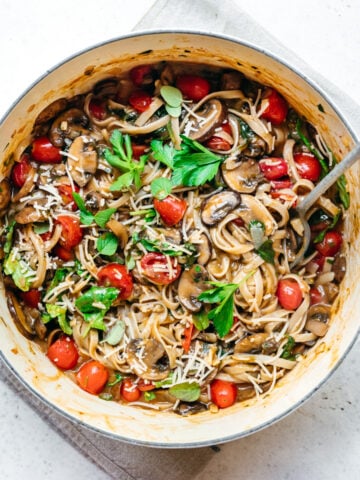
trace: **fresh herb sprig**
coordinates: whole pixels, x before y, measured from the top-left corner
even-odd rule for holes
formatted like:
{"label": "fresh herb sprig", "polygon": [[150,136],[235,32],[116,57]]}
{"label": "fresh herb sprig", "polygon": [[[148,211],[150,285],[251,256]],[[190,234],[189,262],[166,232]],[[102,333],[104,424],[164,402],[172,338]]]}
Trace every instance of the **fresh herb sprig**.
{"label": "fresh herb sprig", "polygon": [[283,350],[280,356],[281,358],[293,361],[295,360],[295,355],[292,354],[292,351],[295,345],[295,341],[293,337],[292,336],[288,336],[288,339],[286,343],[283,347]]}
{"label": "fresh herb sprig", "polygon": [[141,237],[135,233],[132,238],[134,244],[140,243],[148,252],[155,252],[162,253],[166,255],[175,257],[178,256],[183,256],[186,254],[182,251],[174,248],[175,246],[167,242],[161,242],[158,240],[152,240],[147,238]]}
{"label": "fresh herb sprig", "polygon": [[116,208],[110,208],[102,210],[98,212],[94,215],[86,208],[85,202],[78,192],[73,192],[72,194],[75,202],[80,211],[80,222],[85,225],[89,225],[95,222],[100,228],[105,228],[106,224],[110,219],[112,215],[116,212]]}
{"label": "fresh herb sprig", "polygon": [[127,134],[123,134],[118,130],[114,130],[110,137],[110,141],[113,151],[108,148],[104,150],[104,158],[111,166],[121,171],[122,173],[110,186],[110,191],[117,191],[129,188],[134,185],[137,191],[141,186],[141,176],[148,158],[148,155],[142,155],[138,161],[133,161],[133,153],[131,143],[131,137]]}
{"label": "fresh herb sprig", "polygon": [[242,279],[241,282],[237,283],[224,284],[219,282],[209,282],[209,284],[215,286],[215,288],[205,291],[198,296],[198,299],[203,302],[213,304],[218,303],[218,306],[208,312],[208,316],[209,320],[212,320],[214,327],[220,338],[222,338],[229,332],[233,325],[234,298],[234,294],[241,284],[249,279],[256,272],[253,270]]}

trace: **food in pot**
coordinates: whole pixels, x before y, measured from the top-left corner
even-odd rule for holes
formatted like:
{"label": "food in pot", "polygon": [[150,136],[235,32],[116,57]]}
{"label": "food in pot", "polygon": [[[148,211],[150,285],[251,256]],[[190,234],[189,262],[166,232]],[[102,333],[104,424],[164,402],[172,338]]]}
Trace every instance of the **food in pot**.
{"label": "food in pot", "polygon": [[151,409],[173,411],[182,415],[218,410],[272,390],[279,379],[294,367],[329,329],[330,310],[345,272],[341,217],[350,204],[344,176],[308,213],[313,239],[304,260],[295,267],[291,265],[302,242],[303,229],[293,208],[337,162],[315,126],[299,115],[277,91],[243,77],[240,72],[193,63],[161,63],[137,66],[130,71],[96,82],[91,91],[50,103],[37,117],[26,150],[17,151],[10,176],[1,182],[2,235],[1,240],[2,269],[10,313],[21,332],[41,345],[50,360],[90,394]]}

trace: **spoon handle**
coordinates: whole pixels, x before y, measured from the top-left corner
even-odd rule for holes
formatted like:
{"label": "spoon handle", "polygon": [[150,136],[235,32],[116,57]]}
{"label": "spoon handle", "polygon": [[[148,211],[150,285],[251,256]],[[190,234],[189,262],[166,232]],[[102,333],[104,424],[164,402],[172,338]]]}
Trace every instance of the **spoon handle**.
{"label": "spoon handle", "polygon": [[300,203],[296,209],[300,215],[304,215],[318,199],[321,195],[325,193],[347,169],[351,167],[360,157],[360,144],[357,144],[353,150],[348,154],[345,157],[341,162],[337,163],[333,170],[330,171],[316,186]]}

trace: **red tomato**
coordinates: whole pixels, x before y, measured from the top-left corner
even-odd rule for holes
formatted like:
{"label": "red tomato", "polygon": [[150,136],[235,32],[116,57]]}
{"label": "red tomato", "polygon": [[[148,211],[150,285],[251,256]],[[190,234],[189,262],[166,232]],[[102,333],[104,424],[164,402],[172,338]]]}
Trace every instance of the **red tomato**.
{"label": "red tomato", "polygon": [[157,284],[162,285],[167,285],[173,282],[180,276],[181,272],[181,268],[174,258],[169,256],[171,264],[172,268],[171,267],[172,272],[169,272],[167,257],[163,253],[150,252],[143,256],[140,263],[144,274],[148,279]]}
{"label": "red tomato", "polygon": [[136,110],[139,112],[143,112],[146,111],[152,102],[152,97],[147,93],[139,90],[134,92],[130,95],[130,96],[128,100],[129,104]]}
{"label": "red tomato", "polygon": [[89,393],[93,394],[97,394],[101,393],[107,382],[109,377],[109,373],[107,369],[104,365],[97,361],[92,360],[84,364],[83,363],[76,374],[76,379],[78,384],[81,388]]}
{"label": "red tomato", "polygon": [[184,331],[184,338],[182,341],[182,346],[186,354],[187,353],[188,353],[190,349],[193,332],[194,328],[194,324],[190,324]]}
{"label": "red tomato", "polygon": [[126,267],[117,263],[110,263],[102,267],[98,271],[97,276],[99,285],[104,286],[111,286],[120,290],[119,294],[118,299],[122,300],[126,300],[131,296],[133,289],[133,280],[132,276],[128,271]]}
{"label": "red tomato", "polygon": [[259,161],[259,166],[261,171],[264,175],[267,180],[271,181],[280,179],[288,174],[288,165],[284,158],[270,157],[272,158],[266,158]]}
{"label": "red tomato", "polygon": [[20,296],[27,306],[37,309],[39,304],[41,301],[41,295],[39,290],[37,289],[32,289],[28,291],[20,293]]}
{"label": "red tomato", "polygon": [[151,65],[139,65],[141,66],[134,67],[130,72],[130,77],[133,83],[138,87],[139,87],[148,80],[151,81],[153,80],[153,73],[154,73],[153,69]]}
{"label": "red tomato", "polygon": [[231,406],[235,403],[237,396],[237,388],[234,383],[218,379],[215,379],[210,386],[211,398],[212,402],[220,408],[227,408]]}
{"label": "red tomato", "polygon": [[239,217],[235,219],[230,223],[234,223],[236,226],[241,227],[245,226],[245,224],[244,220],[240,217]]}
{"label": "red tomato", "polygon": [[262,114],[261,117],[266,120],[271,122],[275,125],[280,125],[286,118],[288,110],[288,105],[286,101],[276,90],[270,88],[265,91],[263,99],[267,101],[268,105]]}
{"label": "red tomato", "polygon": [[53,232],[51,231],[47,231],[49,232],[46,232],[42,234],[40,234],[40,236],[44,242],[50,240],[53,234]]}
{"label": "red tomato", "polygon": [[74,254],[73,250],[69,250],[65,248],[59,244],[58,244],[53,248],[53,252],[57,257],[66,262],[74,259]]}
{"label": "red tomato", "polygon": [[232,135],[232,130],[229,122],[227,120],[222,123],[220,128],[226,133],[230,135]]}
{"label": "red tomato", "polygon": [[60,152],[60,148],[54,146],[46,136],[35,138],[32,145],[32,158],[38,162],[45,163],[59,163],[63,160]]}
{"label": "red tomato", "polygon": [[326,233],[322,242],[315,244],[316,250],[322,255],[326,257],[331,257],[337,254],[341,248],[342,242],[342,238],[341,234],[334,230],[331,230]]}
{"label": "red tomato", "polygon": [[210,93],[210,83],[204,78],[200,76],[194,75],[182,75],[177,77],[176,82],[176,87],[179,88],[183,95],[187,98],[196,102],[200,101],[200,100]]}
{"label": "red tomato", "polygon": [[295,153],[294,158],[298,172],[301,177],[302,178],[310,180],[316,182],[319,178],[321,174],[321,166],[319,161],[314,155],[306,153]]}
{"label": "red tomato", "polygon": [[283,178],[285,179],[278,180],[274,180],[270,181],[270,186],[271,184],[272,189],[277,190],[287,189],[291,189],[293,185],[290,179],[288,178]]}
{"label": "red tomato", "polygon": [[127,378],[122,381],[120,388],[120,393],[123,398],[128,402],[132,402],[136,401],[140,398],[141,394],[140,390],[139,389],[133,382],[130,378]]}
{"label": "red tomato", "polygon": [[[71,185],[66,184],[62,184],[57,187],[60,195],[65,205],[69,205],[73,211],[76,211],[78,207],[77,206],[73,198],[72,194],[74,190],[73,190]],[[75,192],[79,192],[79,187],[75,186]]]}
{"label": "red tomato", "polygon": [[310,304],[312,305],[322,303],[324,302],[325,294],[317,287],[312,287],[310,290]]}
{"label": "red tomato", "polygon": [[49,346],[47,353],[48,358],[58,367],[63,370],[67,370],[71,369],[75,367],[78,361],[79,355],[77,347],[73,339],[68,336],[63,335]]}
{"label": "red tomato", "polygon": [[324,256],[319,253],[317,253],[317,255],[313,258],[309,264],[309,265],[312,263],[316,264],[318,267],[318,271],[322,271],[322,270],[324,266],[325,260],[325,256]]}
{"label": "red tomato", "polygon": [[59,243],[61,246],[68,250],[70,250],[76,246],[81,242],[83,236],[83,232],[80,226],[80,222],[78,218],[72,216],[64,215],[59,215],[56,220],[56,223],[62,225],[62,231]]}
{"label": "red tomato", "polygon": [[168,195],[164,200],[159,200],[155,198],[153,203],[155,209],[159,214],[161,218],[166,225],[170,227],[176,225],[183,217],[188,206],[186,201],[178,198],[172,195]]}
{"label": "red tomato", "polygon": [[100,121],[105,119],[107,115],[106,110],[106,109],[103,102],[98,99],[93,98],[90,100],[89,107],[89,111],[93,117]]}
{"label": "red tomato", "polygon": [[205,146],[210,149],[220,151],[225,151],[230,149],[231,148],[231,144],[226,140],[222,138],[217,136],[212,136],[205,144]]}
{"label": "red tomato", "polygon": [[142,155],[144,155],[149,146],[145,145],[132,144],[133,158],[137,160],[139,160]]}
{"label": "red tomato", "polygon": [[30,162],[30,158],[28,154],[23,154],[21,157],[20,162],[15,163],[12,169],[11,176],[12,181],[15,186],[19,188],[20,188],[24,185],[28,175],[31,168]]}
{"label": "red tomato", "polygon": [[299,307],[302,302],[303,298],[302,292],[299,285],[297,281],[292,279],[281,279],[278,283],[277,290],[276,294],[279,302],[282,307],[287,310],[295,310]]}
{"label": "red tomato", "polygon": [[148,380],[140,379],[138,383],[137,384],[138,389],[142,392],[154,390],[156,388],[154,384],[150,381]]}

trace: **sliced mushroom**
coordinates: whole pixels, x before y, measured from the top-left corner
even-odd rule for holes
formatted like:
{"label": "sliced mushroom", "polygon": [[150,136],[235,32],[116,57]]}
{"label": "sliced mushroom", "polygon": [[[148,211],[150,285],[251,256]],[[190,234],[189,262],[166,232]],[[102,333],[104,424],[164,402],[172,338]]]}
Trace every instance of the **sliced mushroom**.
{"label": "sliced mushroom", "polygon": [[130,341],[126,348],[126,353],[128,362],[133,372],[143,379],[157,381],[164,379],[168,376],[169,370],[168,358],[163,346],[160,342],[153,338],[145,339],[138,338]]}
{"label": "sliced mushroom", "polygon": [[185,270],[182,274],[179,281],[178,290],[178,296],[181,303],[186,309],[192,312],[198,312],[202,306],[202,302],[198,300],[198,296],[203,292],[209,288],[208,284],[206,282],[208,278],[207,272],[202,266],[198,265],[193,265],[189,270]]}
{"label": "sliced mushroom", "polygon": [[228,163],[225,161],[222,165],[222,175],[225,182],[231,189],[240,193],[252,193],[256,189],[259,182],[262,177],[258,163],[254,159],[240,159],[234,166],[234,162]]}
{"label": "sliced mushroom", "polygon": [[273,231],[276,224],[274,219],[271,214],[263,204],[257,199],[253,196],[245,194],[241,194],[241,204],[236,212],[243,220],[247,225],[253,220],[257,220],[263,223],[265,227],[265,235],[270,235]]}
{"label": "sliced mushroom", "polygon": [[346,271],[346,261],[345,256],[341,255],[337,255],[334,260],[334,262],[332,266],[332,270],[335,274],[335,282],[340,283],[343,279],[345,275]]}
{"label": "sliced mushroom", "polygon": [[229,72],[224,72],[221,77],[220,88],[222,90],[238,90],[240,89],[243,76],[240,72],[236,71],[227,71]]}
{"label": "sliced mushroom", "polygon": [[45,211],[36,209],[35,207],[31,206],[27,206],[18,212],[15,216],[15,221],[20,224],[28,224],[34,222],[39,222],[43,221],[47,219],[47,215]]}
{"label": "sliced mushroom", "polygon": [[234,353],[247,353],[253,351],[261,351],[263,347],[263,343],[267,340],[269,336],[268,333],[256,333],[249,336],[244,337],[236,344],[234,349]]}
{"label": "sliced mushroom", "polygon": [[81,110],[77,108],[72,108],[65,111],[57,117],[50,127],[49,134],[49,138],[52,144],[57,147],[62,147],[65,143],[65,138],[73,139],[83,134],[88,132],[85,128],[88,124],[88,118],[85,113]]}
{"label": "sliced mushroom", "polygon": [[320,337],[324,336],[327,332],[329,327],[328,323],[327,323],[330,317],[330,306],[323,304],[315,304],[309,308],[307,316],[307,320],[305,325],[305,329],[309,331],[315,335]]}
{"label": "sliced mushroom", "polygon": [[159,235],[163,235],[166,241],[172,243],[176,245],[180,245],[182,242],[182,235],[180,230],[175,228],[166,228],[168,229],[162,228],[157,228],[156,231]]}
{"label": "sliced mushroom", "polygon": [[189,135],[190,138],[197,141],[202,142],[208,139],[212,136],[214,131],[217,127],[221,125],[224,120],[226,115],[226,111],[224,105],[220,101],[216,99],[212,99],[204,104],[201,110],[198,110],[196,113],[200,120],[194,118],[192,125],[192,129]]}
{"label": "sliced mushroom", "polygon": [[256,158],[262,156],[263,156],[267,149],[267,145],[263,138],[255,134],[253,134],[248,140],[248,144],[246,148],[242,153],[247,156],[252,158]]}
{"label": "sliced mushroom", "polygon": [[99,192],[89,191],[85,196],[85,204],[86,208],[90,210],[92,213],[96,213],[104,204],[104,199]]}
{"label": "sliced mushroom", "polygon": [[34,328],[30,323],[25,315],[23,310],[16,298],[14,293],[8,290],[6,292],[7,304],[11,315],[17,328],[26,338],[31,339],[33,338],[35,333]]}
{"label": "sliced mushroom", "polygon": [[111,78],[106,78],[97,82],[93,88],[93,92],[95,96],[99,96],[108,98],[116,95],[118,88],[118,83],[119,83],[118,79],[114,77],[109,77]]}
{"label": "sliced mushroom", "polygon": [[119,240],[119,242],[120,248],[124,249],[128,241],[129,237],[129,233],[128,228],[118,221],[114,219],[112,219],[107,222],[106,227],[110,229],[116,236]]}
{"label": "sliced mushroom", "polygon": [[66,98],[59,98],[43,109],[38,115],[34,123],[35,126],[49,122],[57,116],[67,108],[68,102]]}
{"label": "sliced mushroom", "polygon": [[175,408],[174,412],[182,416],[187,416],[191,415],[196,414],[207,409],[206,405],[200,402],[194,402],[190,403],[180,402],[176,408]]}
{"label": "sliced mushroom", "polygon": [[205,233],[200,234],[200,239],[201,243],[199,243],[196,247],[198,252],[198,256],[196,260],[198,264],[203,266],[207,264],[211,258],[212,254],[212,248],[211,243],[209,239]]}
{"label": "sliced mushroom", "polygon": [[208,226],[214,226],[229,214],[233,210],[241,204],[241,198],[239,194],[233,191],[226,190],[213,195],[204,201],[201,208],[201,218],[204,224]]}
{"label": "sliced mushroom", "polygon": [[7,178],[4,178],[0,183],[0,211],[3,211],[8,205],[10,201],[11,197],[11,191],[9,182]]}
{"label": "sliced mushroom", "polygon": [[69,149],[67,163],[70,174],[75,182],[81,187],[85,186],[96,172],[98,163],[98,158],[96,150],[91,142],[85,142],[84,136],[79,136],[74,139]]}

